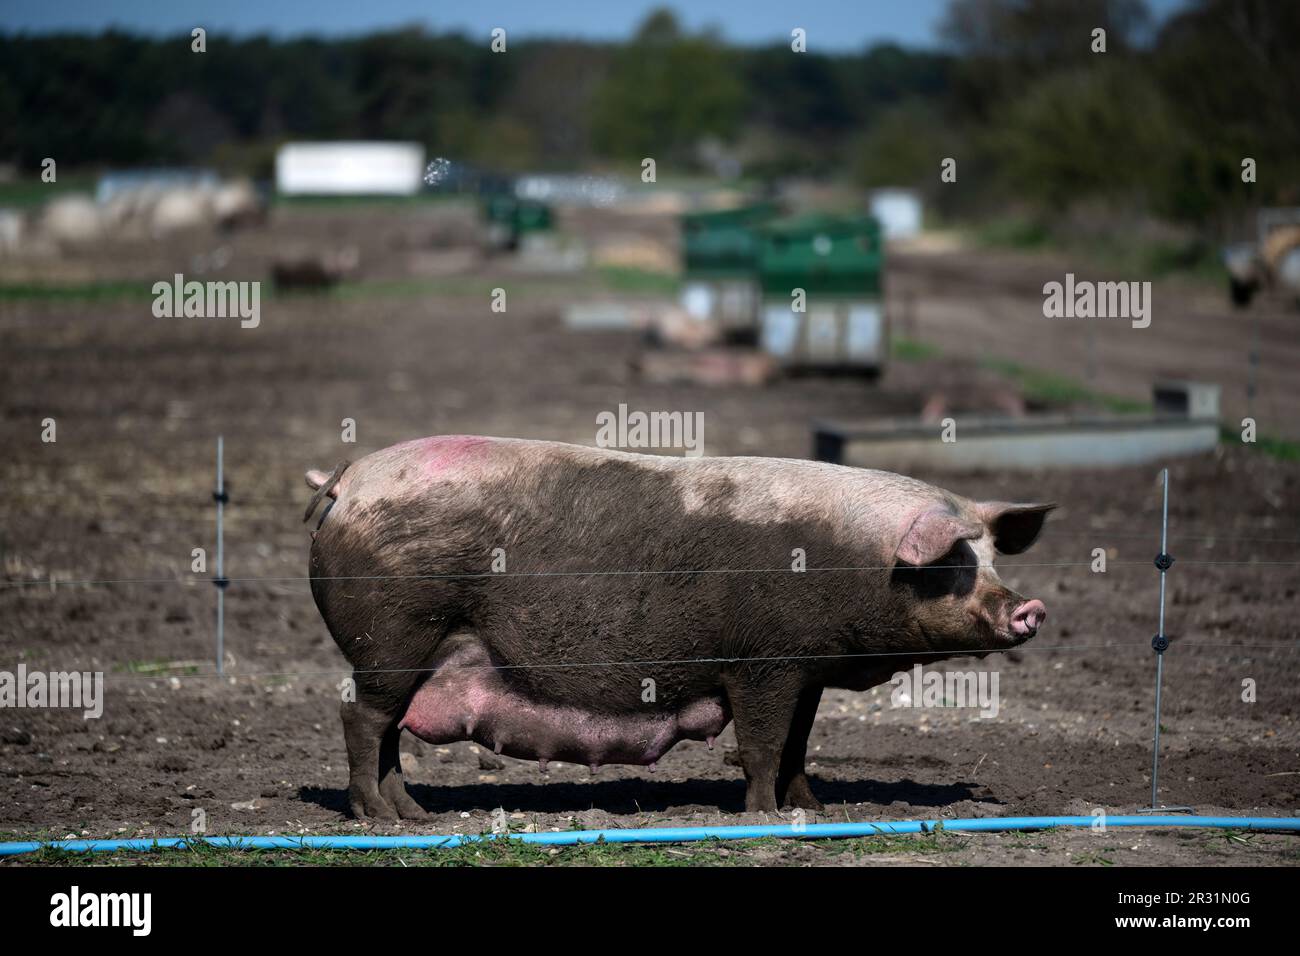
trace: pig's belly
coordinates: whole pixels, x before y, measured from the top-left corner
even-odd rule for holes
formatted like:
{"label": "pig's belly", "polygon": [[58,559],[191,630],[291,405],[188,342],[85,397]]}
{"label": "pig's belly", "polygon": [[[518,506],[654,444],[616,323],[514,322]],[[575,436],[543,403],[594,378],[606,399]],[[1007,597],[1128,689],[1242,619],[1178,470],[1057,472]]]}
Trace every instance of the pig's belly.
{"label": "pig's belly", "polygon": [[731,717],[721,696],[701,698],[672,713],[615,715],[599,714],[577,707],[533,700],[509,688],[477,641],[458,648],[415,693],[399,725],[434,745],[470,739],[499,753],[518,758],[574,762],[595,768],[606,763],[652,765],[681,739],[712,740],[726,727]]}

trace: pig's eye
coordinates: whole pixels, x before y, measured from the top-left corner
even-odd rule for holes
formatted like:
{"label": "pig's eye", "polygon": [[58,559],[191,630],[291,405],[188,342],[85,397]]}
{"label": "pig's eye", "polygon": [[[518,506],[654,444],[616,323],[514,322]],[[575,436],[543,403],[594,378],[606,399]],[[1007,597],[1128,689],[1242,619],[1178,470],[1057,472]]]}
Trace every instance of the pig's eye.
{"label": "pig's eye", "polygon": [[930,564],[916,567],[901,564],[895,568],[892,577],[894,585],[909,588],[919,599],[935,599],[947,596],[965,596],[974,591],[978,570],[978,558],[967,540],[959,540],[944,556]]}

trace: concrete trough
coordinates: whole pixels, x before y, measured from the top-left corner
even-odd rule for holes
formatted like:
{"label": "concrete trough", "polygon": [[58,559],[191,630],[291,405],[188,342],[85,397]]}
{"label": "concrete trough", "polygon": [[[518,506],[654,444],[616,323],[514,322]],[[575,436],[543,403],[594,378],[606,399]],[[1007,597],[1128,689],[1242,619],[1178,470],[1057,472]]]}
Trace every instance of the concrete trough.
{"label": "concrete trough", "polygon": [[1196,383],[1159,383],[1156,390],[1163,400],[1156,408],[1165,407],[1172,390],[1186,389],[1191,400],[1182,406],[1199,414],[1159,411],[1150,415],[1033,415],[1022,418],[955,416],[954,441],[944,441],[944,424],[914,420],[885,420],[860,424],[818,423],[814,425],[814,459],[858,467],[898,470],[921,468],[964,470],[1000,468],[1028,469],[1084,467],[1115,467],[1164,461],[1174,457],[1198,454],[1213,449],[1219,441],[1217,388]]}
{"label": "concrete trough", "polygon": [[575,302],[563,310],[563,326],[572,331],[600,331],[617,330],[624,331],[644,328],[647,322],[647,317],[643,311],[626,302],[615,301]]}

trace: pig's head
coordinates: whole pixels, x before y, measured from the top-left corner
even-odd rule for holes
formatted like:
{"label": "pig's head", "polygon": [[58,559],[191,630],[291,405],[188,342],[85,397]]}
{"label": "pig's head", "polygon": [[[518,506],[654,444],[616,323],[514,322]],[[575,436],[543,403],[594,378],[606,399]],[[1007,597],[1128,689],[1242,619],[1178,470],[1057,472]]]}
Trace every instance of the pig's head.
{"label": "pig's head", "polygon": [[1028,600],[1002,584],[993,564],[995,553],[1018,554],[1028,549],[1037,537],[1053,504],[980,503],[956,500],[948,504],[934,504],[907,516],[902,523],[902,538],[896,550],[892,584],[908,597],[907,627],[933,649],[988,651],[1016,646],[1032,638],[1046,618],[1046,608],[1040,600]]}

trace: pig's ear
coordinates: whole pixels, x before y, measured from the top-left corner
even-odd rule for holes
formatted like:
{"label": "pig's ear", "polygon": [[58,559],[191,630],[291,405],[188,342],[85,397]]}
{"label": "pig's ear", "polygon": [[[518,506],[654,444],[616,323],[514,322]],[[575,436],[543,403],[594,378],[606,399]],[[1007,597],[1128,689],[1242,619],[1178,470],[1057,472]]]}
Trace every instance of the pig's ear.
{"label": "pig's ear", "polygon": [[932,509],[917,514],[908,526],[896,551],[896,559],[916,567],[933,563],[948,553],[960,540],[979,538],[984,532],[983,527],[940,509]]}
{"label": "pig's ear", "polygon": [[1057,507],[1055,503],[1041,504],[1017,504],[1001,502],[986,502],[978,507],[993,536],[995,548],[1002,554],[1019,554],[1028,549],[1034,542],[1041,531],[1048,513]]}

